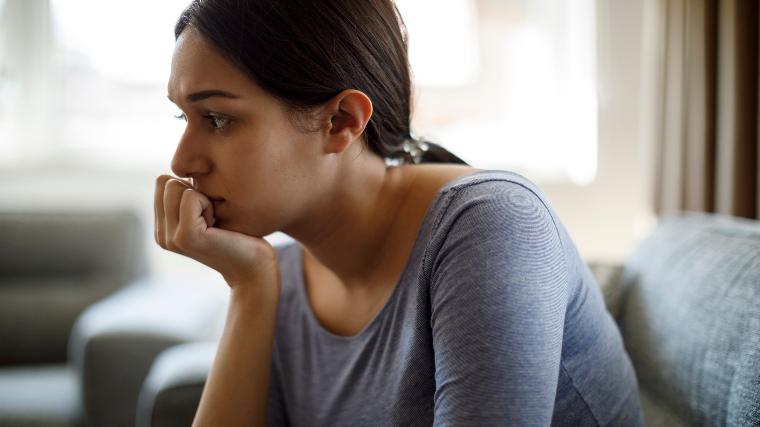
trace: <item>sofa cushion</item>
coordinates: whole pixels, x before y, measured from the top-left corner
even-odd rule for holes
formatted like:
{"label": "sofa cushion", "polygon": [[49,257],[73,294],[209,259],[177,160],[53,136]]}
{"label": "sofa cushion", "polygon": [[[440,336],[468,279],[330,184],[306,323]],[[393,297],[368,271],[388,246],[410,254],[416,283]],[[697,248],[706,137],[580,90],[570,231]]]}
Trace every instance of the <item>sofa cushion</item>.
{"label": "sofa cushion", "polygon": [[628,352],[634,364],[641,387],[650,393],[650,399],[668,407],[673,413],[688,424],[709,425],[760,425],[760,225],[754,221],[701,214],[688,214],[664,218],[653,234],[639,246],[625,267],[622,279],[625,295],[620,316],[620,326]]}
{"label": "sofa cushion", "polygon": [[3,237],[3,243],[0,247],[0,264],[4,277],[70,276],[85,273],[104,273],[122,282],[127,282],[145,273],[146,265],[142,250],[143,239],[141,222],[134,213],[126,211],[108,211],[96,212],[90,211],[62,212],[0,212],[0,233]]}
{"label": "sofa cushion", "polygon": [[163,427],[186,426],[191,424],[198,406],[206,378],[211,368],[218,345],[218,341],[208,341],[177,345],[162,352],[153,365],[141,391],[138,407],[137,427]]}
{"label": "sofa cushion", "polygon": [[622,303],[623,289],[621,285],[620,278],[623,268],[621,265],[613,264],[595,263],[591,262],[589,267],[602,292],[606,308],[613,318],[617,321]]}
{"label": "sofa cushion", "polygon": [[180,278],[174,278],[181,283],[169,284],[158,281],[138,282],[87,308],[77,321],[73,329],[69,343],[69,362],[80,370],[82,385],[82,403],[87,420],[95,426],[134,426],[139,393],[143,383],[155,359],[162,351],[175,345],[191,341],[214,339],[220,335],[223,328],[229,292],[219,284],[199,283],[182,283]]}
{"label": "sofa cushion", "polygon": [[667,403],[662,401],[646,389],[641,389],[639,395],[643,413],[645,415],[644,419],[646,427],[688,427],[691,425],[683,420],[678,415]]}
{"label": "sofa cushion", "polygon": [[74,369],[62,363],[62,365],[55,365],[11,367],[0,368],[0,426],[17,427],[77,427],[83,425],[81,418],[79,384]]}
{"label": "sofa cushion", "polygon": [[89,210],[77,212],[0,212],[0,234],[3,240],[0,246],[0,364],[60,363],[66,360],[66,345],[74,320],[89,305],[145,274],[146,268],[141,223],[135,214],[121,210],[96,212]]}

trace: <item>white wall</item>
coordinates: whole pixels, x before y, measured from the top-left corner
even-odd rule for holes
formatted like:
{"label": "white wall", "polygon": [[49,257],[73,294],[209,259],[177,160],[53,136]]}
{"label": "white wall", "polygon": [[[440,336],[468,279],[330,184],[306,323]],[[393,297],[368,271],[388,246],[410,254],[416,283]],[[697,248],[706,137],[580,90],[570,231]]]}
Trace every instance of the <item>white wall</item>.
{"label": "white wall", "polygon": [[545,184],[541,186],[585,258],[590,261],[621,262],[628,256],[637,243],[654,225],[650,192],[650,172],[652,163],[651,140],[642,129],[648,100],[642,77],[644,68],[644,1],[618,0],[599,0],[597,10],[599,125],[598,132],[598,175],[591,185],[582,187],[566,184],[557,185]]}

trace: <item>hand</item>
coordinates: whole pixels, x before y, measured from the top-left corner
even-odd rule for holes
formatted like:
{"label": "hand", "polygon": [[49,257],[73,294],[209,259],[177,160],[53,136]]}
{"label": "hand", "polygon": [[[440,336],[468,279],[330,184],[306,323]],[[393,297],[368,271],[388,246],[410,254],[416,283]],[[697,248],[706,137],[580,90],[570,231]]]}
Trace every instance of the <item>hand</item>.
{"label": "hand", "polygon": [[212,203],[205,195],[197,191],[186,181],[167,175],[157,177],[154,203],[155,213],[155,239],[162,248],[190,257],[218,271],[234,290],[242,284],[246,286],[256,286],[270,284],[280,285],[275,251],[266,240],[231,231],[213,227],[216,222]]}

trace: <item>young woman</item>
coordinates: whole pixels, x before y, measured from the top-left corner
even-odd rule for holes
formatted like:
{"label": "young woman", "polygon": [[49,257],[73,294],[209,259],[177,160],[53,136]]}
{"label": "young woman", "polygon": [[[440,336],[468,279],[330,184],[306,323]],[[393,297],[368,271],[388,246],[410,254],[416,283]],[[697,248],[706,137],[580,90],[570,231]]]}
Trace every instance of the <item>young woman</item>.
{"label": "young woman", "polygon": [[[176,177],[164,175],[157,179],[155,238],[161,247],[191,257],[219,271],[232,290],[224,332],[195,417],[195,426],[291,425],[295,426],[494,425],[639,426],[641,421],[636,378],[613,319],[607,313],[597,285],[541,191],[529,180],[512,172],[475,170],[439,146],[412,138],[410,132],[411,86],[403,22],[391,0],[196,0],[183,12],[175,28],[176,42],[168,91],[187,123],[171,164]],[[261,237],[279,230],[294,238],[294,243],[274,248]]]}

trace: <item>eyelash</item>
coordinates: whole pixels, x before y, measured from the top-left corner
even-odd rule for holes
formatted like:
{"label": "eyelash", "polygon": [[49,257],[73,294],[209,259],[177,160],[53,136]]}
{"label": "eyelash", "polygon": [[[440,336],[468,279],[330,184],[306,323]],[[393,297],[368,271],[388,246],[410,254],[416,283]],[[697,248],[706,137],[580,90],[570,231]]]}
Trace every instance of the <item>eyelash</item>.
{"label": "eyelash", "polygon": [[[215,132],[219,132],[223,130],[227,126],[228,126],[231,121],[229,118],[213,114],[209,114],[202,117],[206,118],[210,123],[212,128]],[[173,116],[176,118],[187,122],[187,116],[183,113]],[[225,123],[222,125],[218,125],[216,121],[222,121]]]}

